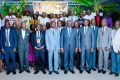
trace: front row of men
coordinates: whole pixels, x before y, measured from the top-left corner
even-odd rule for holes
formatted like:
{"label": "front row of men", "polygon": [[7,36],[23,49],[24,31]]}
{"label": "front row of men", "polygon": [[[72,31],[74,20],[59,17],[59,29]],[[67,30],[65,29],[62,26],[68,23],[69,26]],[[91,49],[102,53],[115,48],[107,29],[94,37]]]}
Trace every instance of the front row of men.
{"label": "front row of men", "polygon": [[[54,70],[54,73],[59,74],[58,70],[59,66],[60,59],[64,59],[64,72],[66,75],[69,70],[72,74],[76,73],[74,71],[74,54],[79,52],[80,56],[80,63],[79,68],[80,68],[79,72],[82,73],[85,67],[87,73],[91,73],[91,69],[95,71],[96,69],[96,52],[98,49],[98,73],[102,73],[105,74],[107,70],[108,66],[109,54],[111,50],[112,69],[110,73],[110,74],[114,74],[117,76],[119,75],[120,71],[120,34],[120,22],[118,21],[117,20],[115,24],[116,28],[117,29],[113,30],[107,27],[107,22],[104,18],[102,21],[102,26],[103,27],[99,28],[95,26],[95,21],[96,20],[92,19],[91,24],[89,27],[89,22],[88,20],[84,20],[84,26],[78,30],[74,28],[72,28],[70,19],[69,21],[68,19],[66,26],[63,28],[61,25],[61,21],[58,21],[57,24],[60,27],[56,27],[56,23],[54,21],[50,23],[51,25],[50,29],[46,30],[46,32],[42,31],[41,29],[41,25],[37,25],[36,30],[32,35],[32,44],[34,48],[35,60],[35,72],[33,73],[37,74],[39,72],[40,68],[45,75],[46,73],[44,65],[45,61],[44,58],[45,53],[45,49],[47,49],[48,53],[49,69],[49,74],[51,75]],[[16,31],[10,27],[9,21],[7,19],[5,22],[5,27],[1,31],[0,43],[1,51],[5,56],[6,70],[6,74],[10,74],[11,72],[9,59],[11,58],[12,62],[12,70],[13,74],[16,74],[16,59],[15,61],[16,51],[18,50],[20,62],[20,69],[19,73],[21,73],[25,71],[30,74],[28,57],[29,53],[29,43],[30,31],[26,29],[26,27],[25,23],[22,23],[21,28],[20,30]],[[60,57],[59,58],[59,53],[64,55],[64,58]],[[53,60],[54,57],[54,62]]]}

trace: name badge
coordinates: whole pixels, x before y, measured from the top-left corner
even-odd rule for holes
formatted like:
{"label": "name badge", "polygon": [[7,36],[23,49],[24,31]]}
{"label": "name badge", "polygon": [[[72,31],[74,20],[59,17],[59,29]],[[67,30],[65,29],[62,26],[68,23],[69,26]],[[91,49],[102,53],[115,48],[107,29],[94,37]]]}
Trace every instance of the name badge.
{"label": "name badge", "polygon": [[40,43],[40,39],[37,39],[37,43]]}

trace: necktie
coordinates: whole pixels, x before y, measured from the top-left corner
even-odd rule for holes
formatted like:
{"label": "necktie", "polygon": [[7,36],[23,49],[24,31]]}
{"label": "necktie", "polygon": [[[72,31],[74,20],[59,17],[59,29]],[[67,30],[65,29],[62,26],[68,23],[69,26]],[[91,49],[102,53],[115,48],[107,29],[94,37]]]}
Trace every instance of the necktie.
{"label": "necktie", "polygon": [[103,37],[104,32],[104,28],[103,26],[102,35]]}
{"label": "necktie", "polygon": [[54,28],[53,30],[53,37],[54,35]]}
{"label": "necktie", "polygon": [[6,46],[9,47],[9,35],[8,30],[7,28],[6,39]]}
{"label": "necktie", "polygon": [[85,26],[85,32],[83,33],[86,33],[87,28]]}
{"label": "necktie", "polygon": [[40,31],[38,31],[38,36],[40,36]]}
{"label": "necktie", "polygon": [[70,33],[71,31],[69,27],[69,29],[69,35],[70,37]]}

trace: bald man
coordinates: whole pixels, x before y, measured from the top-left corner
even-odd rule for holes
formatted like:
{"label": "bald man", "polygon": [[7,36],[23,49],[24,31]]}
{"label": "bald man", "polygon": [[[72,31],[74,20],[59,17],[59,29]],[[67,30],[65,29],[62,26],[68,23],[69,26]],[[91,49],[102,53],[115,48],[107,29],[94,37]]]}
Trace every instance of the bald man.
{"label": "bald man", "polygon": [[99,67],[98,73],[102,73],[101,72],[104,74],[105,74],[108,67],[108,61],[110,48],[111,40],[111,34],[110,34],[112,31],[112,29],[107,26],[107,21],[104,19],[103,19],[101,24],[102,26],[98,31],[97,44],[97,48],[99,52],[98,57],[98,69]]}

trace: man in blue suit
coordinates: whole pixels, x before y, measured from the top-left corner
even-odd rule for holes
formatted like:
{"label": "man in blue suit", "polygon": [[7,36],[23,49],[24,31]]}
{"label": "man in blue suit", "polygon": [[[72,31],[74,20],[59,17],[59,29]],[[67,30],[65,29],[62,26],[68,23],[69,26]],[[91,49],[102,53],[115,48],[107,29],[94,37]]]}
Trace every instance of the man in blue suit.
{"label": "man in blue suit", "polygon": [[64,67],[65,69],[64,74],[68,74],[67,73],[69,69],[72,74],[76,73],[74,71],[74,53],[76,49],[76,44],[77,40],[76,42],[77,38],[77,34],[76,30],[72,28],[71,20],[69,20],[68,19],[66,28],[63,29],[61,33],[61,37],[60,42],[61,52],[64,53]]}
{"label": "man in blue suit", "polygon": [[44,57],[45,53],[45,36],[42,30],[41,29],[42,25],[37,25],[36,30],[32,35],[32,44],[34,48],[35,59],[35,63],[36,69],[34,73],[35,74],[37,74],[39,72],[40,68],[40,63],[41,65],[41,67],[43,74],[46,74],[44,63],[45,60],[44,59],[45,55]]}
{"label": "man in blue suit", "polygon": [[5,27],[1,32],[1,41],[0,39],[1,43],[1,50],[2,52],[5,56],[6,70],[7,72],[6,73],[7,75],[11,73],[10,64],[11,64],[10,61],[11,58],[12,62],[12,73],[15,74],[16,74],[16,65],[15,54],[17,46],[17,38],[16,31],[10,28],[10,25],[9,20],[5,20],[5,26],[3,27]]}
{"label": "man in blue suit", "polygon": [[93,28],[94,34],[94,49],[92,53],[91,52],[90,62],[90,66],[93,71],[96,71],[96,67],[95,69],[96,65],[96,55],[97,45],[97,41],[98,29],[99,29],[96,25],[95,19],[92,19],[91,22],[91,27]]}
{"label": "man in blue suit", "polygon": [[55,30],[56,25],[55,21],[53,21],[50,23],[51,25],[50,29],[47,30],[45,35],[46,47],[48,51],[49,59],[49,74],[51,75],[53,71],[53,67],[52,62],[53,64],[52,60],[53,62],[53,54],[54,56],[54,73],[59,74],[58,69],[58,54],[60,51],[60,33],[56,28]]}
{"label": "man in blue suit", "polygon": [[79,41],[78,42],[79,52],[81,52],[81,56],[80,60],[81,58],[80,62],[81,60],[80,65],[80,73],[83,73],[83,68],[86,62],[86,64],[87,70],[86,68],[87,73],[91,74],[89,73],[91,73],[90,70],[90,55],[92,51],[93,53],[94,43],[94,33],[93,29],[89,26],[89,20],[85,19],[84,22],[84,27],[80,28],[79,33],[79,40],[78,38]]}
{"label": "man in blue suit", "polygon": [[19,73],[22,73],[24,70],[28,73],[30,73],[29,68],[29,59],[28,61],[29,53],[29,40],[30,32],[27,28],[26,30],[26,24],[23,22],[21,25],[21,30],[20,28],[17,32],[18,38],[18,50],[20,61],[20,69]]}
{"label": "man in blue suit", "polygon": [[[62,71],[64,68],[64,56],[60,51],[59,58],[59,64]],[[60,33],[61,35],[61,33],[64,28],[62,25],[62,21],[60,20],[58,20],[57,23],[57,29]]]}

